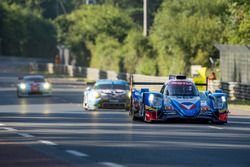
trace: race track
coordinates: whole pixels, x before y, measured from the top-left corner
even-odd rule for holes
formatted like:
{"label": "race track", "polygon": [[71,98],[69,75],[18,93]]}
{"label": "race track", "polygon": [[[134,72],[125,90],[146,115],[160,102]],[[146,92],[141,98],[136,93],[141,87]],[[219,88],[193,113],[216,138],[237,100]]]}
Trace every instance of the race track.
{"label": "race track", "polygon": [[5,86],[0,86],[0,165],[5,167],[22,166],[80,166],[127,167],[125,166],[148,167],[250,167],[250,116],[243,116],[231,115],[228,124],[222,125],[212,125],[208,124],[179,122],[175,123],[154,123],[150,124],[139,121],[131,122],[125,110],[115,110],[83,111],[81,106],[82,96],[82,89],[73,87],[54,86],[53,97],[17,98],[14,87]]}

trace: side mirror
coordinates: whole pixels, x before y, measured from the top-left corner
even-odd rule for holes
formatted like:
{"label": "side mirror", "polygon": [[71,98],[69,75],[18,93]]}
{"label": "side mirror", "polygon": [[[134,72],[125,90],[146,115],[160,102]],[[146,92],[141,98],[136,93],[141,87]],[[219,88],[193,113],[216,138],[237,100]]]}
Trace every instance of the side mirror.
{"label": "side mirror", "polygon": [[210,99],[214,99],[214,95],[213,97],[210,93],[208,96]]}
{"label": "side mirror", "polygon": [[216,92],[214,93],[223,93],[223,90],[219,89],[214,91]]}
{"label": "side mirror", "polygon": [[141,88],[141,92],[144,93],[145,92],[149,92],[149,88]]}

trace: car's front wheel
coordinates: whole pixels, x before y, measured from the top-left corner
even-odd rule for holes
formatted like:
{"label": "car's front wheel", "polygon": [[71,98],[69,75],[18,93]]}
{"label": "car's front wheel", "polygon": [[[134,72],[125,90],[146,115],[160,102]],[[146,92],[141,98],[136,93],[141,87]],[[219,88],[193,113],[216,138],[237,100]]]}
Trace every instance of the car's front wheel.
{"label": "car's front wheel", "polygon": [[130,101],[129,114],[129,116],[132,121],[137,120],[138,120],[138,116],[137,118],[135,112],[133,109],[133,100],[131,97]]}
{"label": "car's front wheel", "polygon": [[16,92],[18,98],[21,98],[22,96],[21,97],[20,93],[18,89]]}

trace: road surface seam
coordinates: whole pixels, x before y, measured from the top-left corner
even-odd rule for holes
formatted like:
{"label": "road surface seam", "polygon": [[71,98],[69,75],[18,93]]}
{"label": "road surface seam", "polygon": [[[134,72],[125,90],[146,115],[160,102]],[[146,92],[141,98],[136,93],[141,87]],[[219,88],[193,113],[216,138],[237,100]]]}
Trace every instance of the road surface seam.
{"label": "road surface seam", "polygon": [[100,162],[99,164],[109,167],[125,167],[125,166],[111,162]]}
{"label": "road surface seam", "polygon": [[57,144],[53,142],[46,140],[39,140],[37,141],[43,144],[49,145],[53,145],[56,146]]}
{"label": "road surface seam", "polygon": [[8,127],[4,127],[3,129],[9,131],[18,131],[16,129]]}
{"label": "road surface seam", "polygon": [[80,157],[87,157],[90,155],[80,152],[79,152],[75,150],[66,150],[64,151],[72,155]]}
{"label": "road surface seam", "polygon": [[208,126],[213,129],[217,129],[221,130],[225,128],[213,126]]}
{"label": "road surface seam", "polygon": [[18,135],[28,138],[34,137],[35,136],[25,133],[17,133]]}

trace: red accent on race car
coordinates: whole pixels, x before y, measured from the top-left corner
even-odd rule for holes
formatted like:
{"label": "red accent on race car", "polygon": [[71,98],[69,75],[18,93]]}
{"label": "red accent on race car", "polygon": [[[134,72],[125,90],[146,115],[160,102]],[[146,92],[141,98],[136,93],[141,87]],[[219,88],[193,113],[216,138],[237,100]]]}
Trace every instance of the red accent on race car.
{"label": "red accent on race car", "polygon": [[227,121],[228,117],[228,113],[222,113],[220,114],[219,115],[219,120],[222,121]]}
{"label": "red accent on race car", "polygon": [[145,113],[147,122],[148,121],[157,120],[157,112],[153,111],[150,111],[146,110]]}

